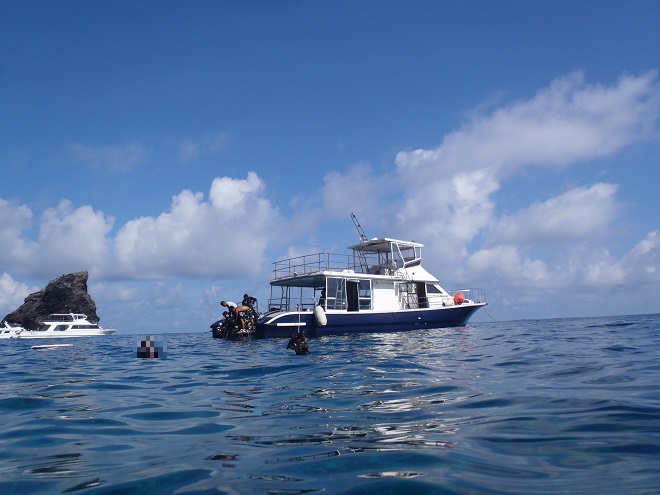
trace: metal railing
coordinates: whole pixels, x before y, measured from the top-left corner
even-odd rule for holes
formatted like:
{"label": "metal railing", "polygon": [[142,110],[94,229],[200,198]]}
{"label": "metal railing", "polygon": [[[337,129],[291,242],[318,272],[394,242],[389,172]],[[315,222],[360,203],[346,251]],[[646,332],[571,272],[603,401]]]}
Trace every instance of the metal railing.
{"label": "metal railing", "polygon": [[274,262],[274,279],[300,274],[314,273],[320,271],[335,271],[352,270],[357,273],[384,275],[394,275],[397,269],[396,262],[389,259],[387,260],[379,259],[378,254],[368,253],[362,253],[362,256],[343,254],[338,254],[322,252],[314,254],[300,256]]}
{"label": "metal railing", "polygon": [[475,303],[487,303],[485,289],[481,288],[466,288],[464,289],[454,289],[446,291],[453,297],[457,294],[461,293],[468,299]]}
{"label": "metal railing", "polygon": [[302,298],[293,296],[291,297],[270,298],[268,307],[270,311],[275,310],[275,309],[288,312],[289,311],[313,311],[315,306],[316,306],[317,300],[313,298]]}
{"label": "metal railing", "polygon": [[300,256],[274,262],[274,279],[299,274],[312,273],[325,270],[330,271],[336,271],[349,270],[360,271],[360,267],[355,264],[352,256],[346,255],[327,253],[323,252],[309,255]]}
{"label": "metal railing", "polygon": [[485,289],[477,288],[470,288],[468,289],[455,289],[447,291],[448,295],[440,294],[427,294],[426,297],[420,297],[415,292],[399,291],[399,304],[402,309],[435,308],[450,306],[454,305],[454,299],[455,295],[460,293],[464,295],[466,302],[470,301],[474,303],[486,303]]}

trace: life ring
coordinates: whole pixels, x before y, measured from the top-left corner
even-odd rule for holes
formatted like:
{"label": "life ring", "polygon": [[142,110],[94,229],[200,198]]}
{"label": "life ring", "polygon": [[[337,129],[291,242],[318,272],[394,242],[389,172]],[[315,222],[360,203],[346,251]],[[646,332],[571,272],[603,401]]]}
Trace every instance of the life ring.
{"label": "life ring", "polygon": [[454,304],[457,305],[461,305],[465,301],[465,297],[464,294],[460,293],[457,293],[454,297]]}

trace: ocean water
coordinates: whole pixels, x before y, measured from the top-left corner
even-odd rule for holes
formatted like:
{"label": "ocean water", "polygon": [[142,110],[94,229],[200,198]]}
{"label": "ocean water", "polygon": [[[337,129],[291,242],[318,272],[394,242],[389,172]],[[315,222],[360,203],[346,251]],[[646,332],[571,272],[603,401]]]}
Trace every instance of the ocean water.
{"label": "ocean water", "polygon": [[0,342],[0,494],[316,494],[660,494],[660,315],[614,317],[477,323],[464,327],[413,332],[309,339],[310,355],[300,357],[285,349],[286,339],[233,342],[212,339],[209,333],[165,334],[167,359],[137,359],[135,334],[70,340],[73,346],[37,351],[29,347],[45,341],[14,340]]}

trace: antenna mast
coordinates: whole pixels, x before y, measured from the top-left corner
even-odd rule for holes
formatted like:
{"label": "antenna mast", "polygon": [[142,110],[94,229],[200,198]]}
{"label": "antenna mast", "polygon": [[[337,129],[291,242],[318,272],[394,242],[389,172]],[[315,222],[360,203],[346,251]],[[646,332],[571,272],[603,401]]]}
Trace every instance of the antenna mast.
{"label": "antenna mast", "polygon": [[360,242],[363,243],[367,241],[368,239],[357,218],[354,213],[351,213],[351,217],[360,237]]}
{"label": "antenna mast", "polygon": [[[364,252],[360,249],[354,249],[354,257],[356,253],[357,254],[361,267],[363,273],[369,273],[369,270],[366,257]],[[354,213],[351,213],[351,217],[360,237],[360,243],[364,243],[368,241],[368,239]]]}

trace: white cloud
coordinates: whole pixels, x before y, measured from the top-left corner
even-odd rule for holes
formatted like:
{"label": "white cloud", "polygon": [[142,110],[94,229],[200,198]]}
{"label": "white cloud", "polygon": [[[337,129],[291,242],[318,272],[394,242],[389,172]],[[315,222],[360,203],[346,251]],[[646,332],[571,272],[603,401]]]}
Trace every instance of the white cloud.
{"label": "white cloud", "polygon": [[[494,193],[500,189],[502,182],[530,167],[546,166],[564,168],[582,161],[612,155],[631,144],[657,137],[660,114],[660,90],[653,72],[639,77],[625,76],[611,86],[587,84],[580,72],[557,80],[530,99],[516,101],[487,113],[473,113],[469,121],[459,129],[446,135],[438,148],[397,153],[397,184],[404,199],[400,205],[397,228],[409,237],[416,236],[426,244],[426,259],[436,266],[449,267],[444,276],[460,276],[474,281],[480,276],[516,287],[525,285],[549,289],[579,285],[633,283],[632,274],[653,273],[650,262],[639,266],[631,261],[612,259],[608,251],[593,247],[611,234],[611,225],[622,209],[616,198],[618,186],[609,182],[571,189],[553,198],[536,202],[513,214],[499,216]],[[546,252],[540,257],[534,254],[544,248]],[[648,238],[645,245],[655,243]]]}
{"label": "white cloud", "polygon": [[267,243],[267,227],[273,223],[277,214],[263,194],[265,185],[255,173],[250,172],[246,179],[217,178],[213,181],[208,201],[204,201],[203,194],[185,190],[173,198],[170,210],[155,217],[142,217],[131,221],[122,227],[116,236],[114,245],[115,263],[106,270],[134,279],[175,276],[204,277],[253,275],[261,268],[263,254]]}
{"label": "white cloud", "polygon": [[494,169],[501,178],[523,167],[539,164],[561,166],[592,158],[609,155],[632,143],[655,136],[660,106],[660,95],[655,72],[640,77],[626,76],[621,78],[615,86],[587,85],[581,72],[554,81],[548,88],[539,91],[533,99],[514,102],[486,115],[476,115],[460,129],[447,135],[437,149],[398,153],[396,161],[401,177],[409,177],[411,181],[443,178],[475,169]]}
{"label": "white cloud", "polygon": [[608,228],[620,208],[615,199],[618,186],[612,184],[598,183],[588,188],[575,188],[559,196],[543,202],[536,202],[526,209],[509,216],[504,215],[497,221],[489,240],[489,244],[524,244],[559,243],[567,241],[592,239],[608,234]]}
{"label": "white cloud", "polygon": [[139,290],[136,286],[118,282],[114,282],[110,283],[94,283],[89,285],[88,290],[93,299],[102,299],[106,301],[118,301],[127,302],[136,300],[140,294]]}
{"label": "white cloud", "polygon": [[631,250],[616,266],[623,270],[626,274],[628,281],[633,284],[637,283],[642,284],[655,284],[660,283],[660,233],[657,231],[652,231]]}
{"label": "white cloud", "polygon": [[185,190],[173,197],[169,210],[155,217],[140,217],[128,222],[119,229],[115,236],[111,236],[114,220],[89,206],[74,207],[69,200],[62,200],[57,207],[47,209],[38,219],[38,237],[36,241],[26,240],[26,229],[30,226],[32,211],[26,206],[12,206],[0,199],[0,232],[4,237],[4,244],[0,260],[3,268],[31,276],[49,277],[70,271],[89,270],[91,277],[102,279],[142,279],[176,277],[226,277],[251,275],[260,271],[271,225],[282,225],[277,220],[277,212],[264,196],[265,188],[261,179],[251,171],[246,179],[216,178],[212,183],[208,201],[204,200],[204,194]]}
{"label": "white cloud", "polygon": [[525,250],[519,246],[501,245],[476,251],[467,258],[461,271],[463,275],[489,281],[500,288],[512,288],[517,290],[534,291],[541,289],[547,291],[586,291],[598,299],[609,288],[627,289],[638,297],[643,297],[650,293],[645,287],[657,286],[660,280],[660,237],[657,231],[651,232],[628,253],[620,259],[614,259],[606,248],[598,248],[588,242],[570,246],[572,249],[559,252],[555,261],[534,259],[523,254]]}
{"label": "white cloud", "polygon": [[36,287],[30,287],[13,279],[11,275],[4,273],[0,277],[0,313],[2,313],[1,317],[15,310],[23,303],[25,298],[30,294],[38,290]]}
{"label": "white cloud", "polygon": [[472,272],[472,277],[479,279],[497,280],[501,283],[514,287],[540,287],[548,288],[560,285],[558,279],[551,276],[551,269],[546,263],[540,260],[533,260],[521,254],[520,250],[516,247],[503,245],[488,249],[481,250],[471,255],[466,261],[466,271]]}
{"label": "white cloud", "polygon": [[231,141],[231,135],[224,131],[210,131],[196,138],[182,140],[179,144],[179,156],[182,161],[190,161],[201,157],[219,152],[226,148]]}
{"label": "white cloud", "polygon": [[22,238],[22,232],[31,226],[32,218],[32,212],[27,206],[23,205],[14,206],[0,197],[0,237],[2,244],[2,249],[0,249],[0,268],[5,269],[14,268],[18,265],[31,262],[29,254],[31,244]]}
{"label": "white cloud", "polygon": [[141,145],[137,143],[132,143],[123,145],[109,146],[91,146],[80,143],[71,143],[70,149],[75,159],[91,167],[118,172],[125,172],[131,170],[137,165],[145,161],[148,155],[147,150]]}
{"label": "white cloud", "polygon": [[58,272],[77,271],[82,269],[93,270],[104,262],[108,255],[108,235],[112,228],[114,221],[112,217],[106,218],[103,212],[96,211],[90,206],[73,207],[70,201],[63,199],[56,208],[49,208],[41,215],[38,243],[33,262],[43,272]]}
{"label": "white cloud", "polygon": [[379,176],[375,175],[370,165],[363,163],[354,164],[345,174],[335,171],[327,173],[324,177],[324,184],[321,192],[323,200],[323,209],[325,214],[331,217],[338,217],[345,218],[350,211],[365,212],[371,212],[378,209],[382,209],[381,198],[392,190],[388,187],[388,179],[387,175]]}

